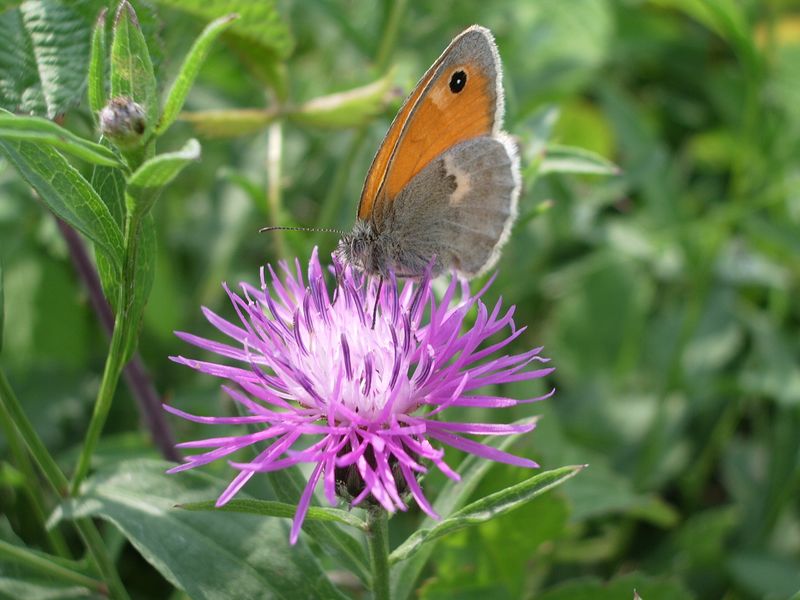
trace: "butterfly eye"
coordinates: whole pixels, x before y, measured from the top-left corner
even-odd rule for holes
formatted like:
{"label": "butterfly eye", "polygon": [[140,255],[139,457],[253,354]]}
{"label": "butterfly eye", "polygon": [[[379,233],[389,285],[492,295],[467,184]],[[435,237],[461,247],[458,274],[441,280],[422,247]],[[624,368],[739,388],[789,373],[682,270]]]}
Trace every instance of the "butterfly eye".
{"label": "butterfly eye", "polygon": [[458,93],[463,90],[466,84],[467,79],[467,75],[463,70],[459,70],[452,74],[449,84],[449,87],[452,93]]}

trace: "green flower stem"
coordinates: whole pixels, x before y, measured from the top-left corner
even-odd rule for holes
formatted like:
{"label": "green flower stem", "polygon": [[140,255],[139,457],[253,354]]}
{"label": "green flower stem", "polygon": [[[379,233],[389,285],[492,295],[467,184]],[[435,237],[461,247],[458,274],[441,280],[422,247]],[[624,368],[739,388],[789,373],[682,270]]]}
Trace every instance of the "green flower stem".
{"label": "green flower stem", "polygon": [[[55,493],[60,497],[67,497],[69,482],[52,457],[25,414],[5,375],[4,371],[0,368],[0,397],[5,411],[10,417],[26,445],[29,451]],[[128,596],[102,538],[92,521],[88,519],[79,519],[74,521],[79,533],[92,558],[108,587],[110,595],[118,600],[128,600]]]}
{"label": "green flower stem", "polygon": [[88,473],[92,458],[110,410],[113,399],[124,365],[127,361],[126,350],[129,346],[128,342],[134,325],[130,313],[134,295],[133,287],[136,273],[140,220],[128,217],[125,230],[125,257],[122,281],[119,292],[118,310],[115,319],[109,351],[106,361],[102,378],[86,437],[69,489],[69,494],[74,497],[79,493],[81,484]]}
{"label": "green flower stem", "polygon": [[119,311],[115,319],[110,348],[90,423],[72,480],[69,485],[69,495],[74,496],[78,495],[82,483],[89,471],[91,460],[110,409],[114,394],[122,371],[124,354],[124,341],[127,336],[127,327],[124,311]]}
{"label": "green flower stem", "polygon": [[367,520],[368,529],[367,536],[372,572],[372,591],[374,600],[390,600],[390,577],[388,531],[388,513],[381,508],[368,509]]}
{"label": "green flower stem", "polygon": [[0,539],[0,556],[7,561],[23,565],[63,582],[79,585],[104,595],[107,591],[107,587],[103,582],[85,575],[77,571],[56,563],[39,553],[20,546],[16,546]]}
{"label": "green flower stem", "polygon": [[48,541],[52,550],[60,557],[69,558],[70,553],[62,534],[58,528],[47,529],[46,522],[45,504],[41,489],[37,484],[38,478],[24,446],[24,442],[16,428],[4,401],[0,401],[0,424],[5,434],[14,463],[21,473],[23,478],[23,488],[28,500],[30,508]]}

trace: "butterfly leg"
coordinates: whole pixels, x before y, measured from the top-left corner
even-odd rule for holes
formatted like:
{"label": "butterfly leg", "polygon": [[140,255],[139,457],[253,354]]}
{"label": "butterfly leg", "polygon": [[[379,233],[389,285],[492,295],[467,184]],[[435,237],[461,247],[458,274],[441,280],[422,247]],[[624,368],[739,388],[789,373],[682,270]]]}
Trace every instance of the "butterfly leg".
{"label": "butterfly leg", "polygon": [[377,316],[378,307],[384,279],[380,276],[377,290],[373,312],[371,329],[374,329],[375,327]]}

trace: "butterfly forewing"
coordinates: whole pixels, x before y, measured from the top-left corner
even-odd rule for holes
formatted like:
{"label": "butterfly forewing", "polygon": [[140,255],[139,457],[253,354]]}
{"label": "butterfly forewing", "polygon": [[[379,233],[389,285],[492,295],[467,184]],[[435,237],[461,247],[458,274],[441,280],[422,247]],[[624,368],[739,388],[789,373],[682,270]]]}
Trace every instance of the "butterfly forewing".
{"label": "butterfly forewing", "polygon": [[500,79],[500,66],[495,44],[490,32],[484,28],[475,26],[468,29],[456,38],[427,72],[396,117],[370,168],[362,193],[358,214],[359,219],[372,221],[379,226],[388,208],[401,191],[423,168],[444,151],[460,142],[496,131],[502,118],[502,101]]}

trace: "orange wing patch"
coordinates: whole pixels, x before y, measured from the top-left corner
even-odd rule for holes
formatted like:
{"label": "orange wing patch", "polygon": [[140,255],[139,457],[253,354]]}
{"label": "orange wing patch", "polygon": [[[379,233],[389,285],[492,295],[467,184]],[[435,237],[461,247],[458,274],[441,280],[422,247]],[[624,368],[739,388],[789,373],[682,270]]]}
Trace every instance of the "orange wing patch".
{"label": "orange wing patch", "polygon": [[[454,40],[426,73],[401,108],[373,160],[362,191],[358,212],[358,219],[380,221],[386,208],[409,181],[437,156],[449,148],[463,141],[492,132],[502,98],[498,97],[500,66],[494,41],[488,30],[475,26],[466,30]],[[459,73],[467,79],[462,87],[451,86],[452,78]]]}
{"label": "orange wing patch", "polygon": [[[405,133],[398,143],[382,188],[379,193],[382,198],[393,199],[412,178],[437,156],[449,148],[463,141],[492,132],[495,110],[495,84],[477,69],[465,65],[448,69],[430,86],[430,90],[419,102],[405,129]],[[450,90],[450,81],[453,73],[462,71],[467,75],[464,89],[456,94]]]}
{"label": "orange wing patch", "polygon": [[407,98],[393,121],[372,162],[365,180],[358,209],[358,219],[367,220],[371,214],[373,205],[385,176],[390,159],[412,110],[434,74],[439,61],[436,62],[425,74],[417,84],[411,95]]}

